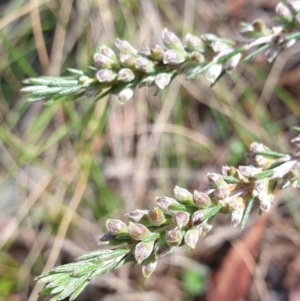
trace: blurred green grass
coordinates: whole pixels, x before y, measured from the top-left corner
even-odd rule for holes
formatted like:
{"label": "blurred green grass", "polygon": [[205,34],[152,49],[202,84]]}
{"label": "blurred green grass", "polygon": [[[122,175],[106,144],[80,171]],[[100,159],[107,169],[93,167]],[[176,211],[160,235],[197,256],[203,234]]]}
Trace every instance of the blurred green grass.
{"label": "blurred green grass", "polygon": [[[129,40],[136,48],[160,42],[160,33],[164,26],[177,32],[179,36],[189,31],[200,35],[207,28],[213,29],[215,33],[232,35],[226,14],[226,2],[204,1],[185,1],[115,1],[99,0],[79,1],[63,0],[59,1],[14,0],[1,3],[0,17],[0,221],[2,232],[0,236],[0,300],[36,300],[39,287],[34,281],[34,277],[58,264],[71,260],[82,252],[95,249],[103,230],[106,217],[121,218],[124,213],[137,208],[152,207],[156,195],[171,195],[175,184],[192,189],[199,189],[205,186],[205,172],[215,170],[224,164],[240,164],[248,145],[253,141],[258,140],[280,151],[289,151],[289,136],[286,129],[298,122],[300,114],[297,96],[280,86],[275,87],[276,81],[268,75],[271,70],[277,78],[276,68],[260,62],[243,64],[231,77],[227,76],[211,89],[203,76],[189,83],[182,78],[175,80],[170,89],[155,97],[152,89],[137,89],[133,102],[120,106],[114,98],[106,98],[97,103],[84,98],[71,102],[58,102],[50,106],[45,106],[41,103],[28,104],[22,100],[26,97],[18,92],[24,79],[31,76],[64,74],[68,67],[87,69],[94,51],[101,43],[112,45],[115,37]],[[127,285],[128,270],[116,271],[121,281]],[[107,285],[122,291],[122,284],[115,288],[113,277]],[[190,294],[199,292],[195,287],[186,288],[182,287]],[[188,277],[198,278],[191,274],[185,274],[183,281]],[[279,64],[288,59],[282,55]],[[170,271],[168,275],[172,277],[174,273]],[[162,289],[161,294],[169,294]]]}

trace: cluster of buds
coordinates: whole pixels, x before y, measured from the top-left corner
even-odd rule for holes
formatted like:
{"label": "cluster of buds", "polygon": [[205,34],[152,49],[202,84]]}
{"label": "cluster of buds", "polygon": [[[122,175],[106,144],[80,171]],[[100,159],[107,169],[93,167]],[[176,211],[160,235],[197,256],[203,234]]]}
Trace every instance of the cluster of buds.
{"label": "cluster of buds", "polygon": [[[104,249],[88,253],[77,258],[76,262],[57,267],[41,275],[36,279],[47,284],[41,294],[56,294],[51,300],[61,300],[70,295],[70,300],[74,300],[89,282],[92,279],[111,270],[119,267],[129,262],[142,265],[142,272],[144,277],[149,277],[156,268],[159,258],[172,253],[179,247],[184,246],[188,249],[196,247],[199,237],[205,235],[212,227],[212,222],[217,213],[230,214],[233,225],[244,227],[252,208],[254,202],[258,203],[261,211],[268,211],[272,205],[275,189],[290,186],[300,189],[300,134],[292,140],[292,144],[297,148],[294,155],[275,152],[262,144],[255,142],[250,145],[250,151],[246,155],[246,165],[235,167],[223,166],[221,174],[213,173],[207,173],[209,186],[201,192],[196,190],[192,193],[185,189],[176,186],[174,190],[174,198],[164,197],[156,197],[156,207],[148,210],[135,210],[125,215],[129,220],[129,224],[117,219],[108,219],[105,225],[108,232],[100,240],[101,245],[115,246],[111,250]],[[296,127],[293,129],[300,133],[300,128]]]}
{"label": "cluster of buds", "polygon": [[[189,248],[195,248],[200,235],[205,235],[212,227],[212,218],[219,212],[231,215],[231,221],[234,226],[240,225],[244,227],[254,201],[258,202],[261,211],[269,211],[273,201],[275,187],[284,188],[288,186],[299,187],[299,171],[300,167],[299,156],[274,152],[262,144],[255,142],[250,145],[250,152],[246,154],[246,165],[235,167],[224,166],[221,173],[207,173],[210,186],[202,191],[190,192],[183,188],[176,186],[174,190],[175,198],[165,197],[156,197],[156,207],[149,210],[136,210],[125,215],[129,220],[128,226],[122,220],[107,220],[106,225],[107,233],[100,239],[100,244],[109,244],[113,245],[126,243],[130,246],[135,262],[142,265],[142,272],[145,277],[149,277],[155,268],[159,258],[174,251],[178,246],[185,246]],[[292,141],[299,146],[300,135]]]}
{"label": "cluster of buds", "polygon": [[94,55],[91,69],[94,73],[88,76],[79,70],[69,69],[73,77],[59,77],[55,78],[51,77],[29,78],[23,82],[32,86],[23,87],[22,91],[29,93],[28,101],[35,101],[49,99],[54,100],[67,95],[73,95],[73,99],[83,95],[96,96],[97,100],[109,94],[116,95],[120,103],[124,104],[133,96],[135,87],[145,86],[155,86],[160,90],[166,88],[177,75],[185,75],[187,79],[191,79],[204,72],[206,77],[212,84],[219,80],[226,73],[231,73],[237,66],[241,60],[247,61],[261,52],[265,52],[266,58],[271,63],[281,51],[293,45],[300,37],[300,0],[290,0],[287,5],[280,2],[276,8],[276,25],[269,27],[261,20],[256,20],[250,24],[243,22],[241,32],[246,38],[252,38],[249,42],[241,43],[228,39],[221,38],[211,33],[203,34],[199,37],[188,33],[185,37],[183,42],[173,33],[167,29],[162,30],[163,46],[157,45],[153,47],[144,47],[139,50],[135,49],[129,42],[119,39],[115,40],[115,50],[104,45],[100,47]]}

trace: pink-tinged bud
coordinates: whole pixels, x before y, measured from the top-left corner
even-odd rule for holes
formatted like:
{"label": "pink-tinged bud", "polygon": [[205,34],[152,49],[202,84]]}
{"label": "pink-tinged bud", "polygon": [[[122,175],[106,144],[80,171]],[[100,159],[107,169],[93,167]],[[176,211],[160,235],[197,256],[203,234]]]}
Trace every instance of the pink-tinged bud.
{"label": "pink-tinged bud", "polygon": [[157,260],[154,260],[150,262],[142,265],[142,273],[145,278],[149,278],[151,274],[152,274],[155,269],[157,265]]}
{"label": "pink-tinged bud", "polygon": [[222,175],[215,173],[207,173],[208,180],[210,184],[211,184],[215,187],[217,187],[226,186],[227,184],[224,180],[222,176]]}
{"label": "pink-tinged bud", "polygon": [[201,224],[206,220],[205,216],[209,213],[211,209],[207,208],[208,209],[202,209],[195,212],[193,214],[191,218],[192,226],[197,226]]}
{"label": "pink-tinged bud", "polygon": [[262,171],[260,169],[253,166],[240,166],[239,165],[238,170],[243,176],[247,178],[252,177],[253,177],[258,173]]}
{"label": "pink-tinged bud", "polygon": [[127,102],[133,95],[133,90],[129,88],[125,88],[127,89],[124,89],[120,92],[117,94],[117,98],[120,103],[123,104]]}
{"label": "pink-tinged bud", "polygon": [[193,201],[195,205],[199,208],[206,208],[211,206],[212,204],[212,202],[208,194],[207,194],[203,192],[197,191],[195,189],[193,196]]}
{"label": "pink-tinged bud", "polygon": [[108,219],[106,222],[105,226],[108,232],[112,233],[114,235],[118,235],[127,234],[128,232],[128,228],[126,224],[120,220],[114,219]]}
{"label": "pink-tinged bud", "polygon": [[164,44],[166,48],[179,51],[180,52],[184,52],[184,49],[182,44],[178,37],[173,33],[171,32],[166,28],[162,31],[162,39]]}
{"label": "pink-tinged bud", "polygon": [[124,67],[135,67],[136,62],[136,58],[133,54],[129,53],[124,53],[123,51],[119,56],[121,64]]}
{"label": "pink-tinged bud", "polygon": [[143,242],[143,241],[139,243],[138,243],[135,248],[134,251],[134,255],[135,259],[139,264],[141,263],[150,256],[153,250],[154,245],[154,241]]}
{"label": "pink-tinged bud", "polygon": [[221,212],[230,213],[231,213],[236,210],[244,210],[245,206],[245,202],[243,198],[241,197],[233,197],[235,198],[230,198],[227,204],[222,208]]}
{"label": "pink-tinged bud", "polygon": [[133,222],[138,223],[142,221],[147,220],[147,218],[148,210],[142,210],[138,209],[136,210],[126,214],[125,215],[129,220]]}
{"label": "pink-tinged bud", "polygon": [[180,245],[181,242],[183,237],[182,232],[179,230],[175,230],[175,229],[167,232],[165,238],[166,241],[169,246],[176,246]]}
{"label": "pink-tinged bud", "polygon": [[212,65],[207,71],[206,74],[206,78],[212,83],[214,83],[220,75],[222,71],[222,67],[223,68],[221,64],[216,64]]}
{"label": "pink-tinged bud", "polygon": [[145,86],[149,87],[154,85],[155,84],[156,76],[152,75],[148,76],[143,77],[143,78],[140,83],[140,86]]}
{"label": "pink-tinged bud", "polygon": [[231,215],[231,220],[232,224],[234,227],[240,224],[242,220],[244,212],[244,210],[242,209],[236,209],[238,210],[234,210]]}
{"label": "pink-tinged bud", "polygon": [[217,198],[222,199],[223,199],[230,195],[230,191],[231,192],[229,188],[229,185],[223,185],[225,186],[218,187],[214,192],[214,194]]}
{"label": "pink-tinged bud", "polygon": [[127,68],[122,68],[124,69],[121,69],[118,73],[117,79],[120,81],[125,82],[130,82],[135,79],[135,76],[132,70]]}
{"label": "pink-tinged bud", "polygon": [[259,180],[255,181],[254,185],[253,194],[254,196],[259,197],[261,195],[266,195],[268,193],[269,189],[269,179],[267,178],[266,178]]}
{"label": "pink-tinged bud", "polygon": [[192,249],[194,249],[196,247],[199,237],[199,232],[198,227],[195,227],[190,229],[185,233],[184,240],[186,245]]}
{"label": "pink-tinged bud", "polygon": [[119,52],[124,53],[132,54],[136,54],[137,52],[128,42],[123,40],[117,39],[116,38],[115,44],[119,51]]}
{"label": "pink-tinged bud", "polygon": [[167,197],[157,197],[156,200],[157,205],[165,212],[168,213],[175,211],[179,211],[184,209],[186,208],[175,200],[171,198]]}
{"label": "pink-tinged bud", "polygon": [[175,222],[179,229],[183,228],[185,226],[189,223],[190,215],[188,212],[184,211],[179,211],[175,213],[174,214],[172,218],[174,222]]}
{"label": "pink-tinged bud", "polygon": [[101,69],[96,73],[96,77],[99,82],[102,83],[106,83],[114,81],[117,76],[118,75],[109,69]]}
{"label": "pink-tinged bud", "polygon": [[183,63],[185,60],[185,55],[175,50],[171,49],[170,49],[166,51],[165,52],[163,58],[163,63],[166,64],[175,65]]}
{"label": "pink-tinged bud", "polygon": [[101,47],[100,45],[99,52],[103,55],[104,55],[116,63],[117,62],[117,58],[115,52],[110,48],[104,45],[102,45]]}
{"label": "pink-tinged bud", "polygon": [[163,224],[165,222],[165,218],[164,214],[160,208],[156,207],[149,211],[148,215],[148,219],[151,224],[155,226],[159,226]]}
{"label": "pink-tinged bud", "polygon": [[149,238],[151,235],[152,234],[147,227],[141,224],[137,223],[129,222],[128,229],[129,235],[135,240],[141,240],[141,241],[149,239]]}
{"label": "pink-tinged bud", "polygon": [[158,88],[162,90],[167,86],[168,86],[171,80],[171,74],[169,73],[161,73],[157,75],[155,79],[155,83]]}
{"label": "pink-tinged bud", "polygon": [[237,66],[240,61],[241,57],[241,53],[239,53],[235,55],[228,60],[225,65],[225,70],[227,73],[231,73]]}
{"label": "pink-tinged bud", "polygon": [[293,19],[293,15],[291,11],[288,7],[289,6],[287,6],[281,2],[279,2],[276,7],[275,10],[275,11],[278,16],[290,21]]}
{"label": "pink-tinged bud", "polygon": [[93,57],[94,63],[97,67],[109,69],[113,67],[115,62],[106,56],[100,53],[95,53]]}
{"label": "pink-tinged bud", "polygon": [[189,33],[185,36],[185,42],[187,50],[192,51],[190,52],[195,51],[204,52],[205,50],[205,46],[202,40],[196,36],[193,35]]}
{"label": "pink-tinged bud", "polygon": [[157,61],[161,61],[163,60],[164,52],[163,48],[158,45],[156,45],[156,46],[150,49],[151,53],[152,60],[153,59]]}
{"label": "pink-tinged bud", "polygon": [[153,73],[155,70],[155,64],[151,61],[148,59],[144,57],[138,57],[136,61],[135,68],[140,70],[146,73]]}
{"label": "pink-tinged bud", "polygon": [[151,52],[149,47],[145,47],[141,48],[138,52],[138,54],[148,57],[151,56]]}
{"label": "pink-tinged bud", "polygon": [[193,204],[193,195],[186,189],[182,188],[178,186],[175,186],[174,190],[174,194],[177,200],[182,203],[187,204]]}

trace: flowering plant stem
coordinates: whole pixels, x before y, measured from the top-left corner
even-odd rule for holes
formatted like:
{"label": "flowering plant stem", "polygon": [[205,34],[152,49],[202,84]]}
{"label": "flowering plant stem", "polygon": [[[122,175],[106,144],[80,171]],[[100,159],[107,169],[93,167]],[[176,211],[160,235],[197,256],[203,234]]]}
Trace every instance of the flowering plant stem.
{"label": "flowering plant stem", "polygon": [[[116,219],[109,219],[106,223],[107,232],[100,240],[100,244],[113,246],[113,249],[104,249],[84,254],[77,258],[75,262],[57,267],[37,277],[37,280],[46,284],[41,294],[53,294],[52,300],[61,300],[68,297],[73,301],[93,278],[119,267],[129,262],[133,264],[141,264],[144,277],[149,277],[156,267],[158,259],[175,251],[177,247],[195,248],[200,235],[205,235],[212,227],[212,221],[218,212],[231,215],[232,224],[244,228],[254,203],[258,203],[261,211],[268,211],[273,203],[275,189],[290,186],[300,188],[300,134],[291,141],[297,151],[292,154],[279,153],[258,142],[252,143],[246,158],[246,164],[236,167],[223,166],[221,173],[207,173],[209,187],[201,191],[190,192],[183,188],[176,186],[174,190],[174,198],[162,196],[156,198],[157,207],[146,210],[136,210],[127,214],[128,224]],[[245,43],[240,43],[211,34],[203,34],[200,38],[188,33],[183,44],[175,34],[164,28],[162,34],[163,46],[147,47],[137,50],[127,42],[117,39],[115,43],[117,51],[102,45],[94,56],[94,65],[88,73],[70,68],[71,77],[48,77],[30,78],[24,81],[29,85],[21,90],[28,93],[28,101],[48,100],[50,103],[62,97],[68,96],[70,100],[83,96],[94,96],[96,100],[110,94],[115,94],[120,102],[124,103],[132,97],[134,88],[141,86],[156,86],[160,91],[168,86],[176,76],[182,74],[191,79],[202,73],[206,73],[206,77],[213,85],[223,74],[232,72],[241,60],[247,61],[263,51],[268,61],[272,62],[281,51],[289,47],[300,39],[300,1],[288,1],[287,5],[279,3],[276,8],[276,25],[268,27],[260,19],[251,23],[242,23],[241,33],[251,39]],[[300,129],[294,128],[299,134]]]}

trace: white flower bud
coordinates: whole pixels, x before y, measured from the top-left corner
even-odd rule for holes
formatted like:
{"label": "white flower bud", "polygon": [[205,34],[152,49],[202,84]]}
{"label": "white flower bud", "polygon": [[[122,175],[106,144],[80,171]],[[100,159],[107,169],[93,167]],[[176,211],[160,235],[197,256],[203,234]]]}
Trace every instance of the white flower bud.
{"label": "white flower bud", "polygon": [[117,39],[116,38],[115,43],[116,47],[118,48],[119,52],[131,54],[136,54],[137,52],[128,42],[123,40]]}
{"label": "white flower bud", "polygon": [[129,88],[126,88],[124,89],[120,92],[117,94],[117,98],[121,104],[123,104],[127,102],[133,95],[133,90]]}
{"label": "white flower bud", "polygon": [[163,58],[163,63],[166,64],[175,65],[183,63],[185,60],[185,55],[175,50],[171,49],[170,49],[166,51],[165,52]]}
{"label": "white flower bud", "polygon": [[118,75],[109,69],[101,69],[96,73],[96,77],[99,82],[102,83],[112,82],[117,76]]}
{"label": "white flower bud", "polygon": [[155,79],[155,83],[159,89],[163,90],[166,86],[168,86],[171,80],[171,74],[169,73],[161,73],[157,75]]}
{"label": "white flower bud", "polygon": [[151,274],[152,274],[155,269],[157,265],[157,260],[155,260],[150,262],[146,264],[143,264],[142,267],[142,273],[145,278],[149,278]]}
{"label": "white flower bud", "polygon": [[216,64],[212,65],[207,71],[206,74],[206,78],[212,83],[214,83],[218,77],[219,77],[222,72],[222,65],[220,64]]}
{"label": "white flower bud", "polygon": [[190,229],[185,233],[184,240],[187,246],[193,249],[196,247],[199,237],[199,231],[198,227],[195,227]]}
{"label": "white flower bud", "polygon": [[141,263],[151,255],[154,245],[154,241],[145,242],[141,241],[143,242],[138,243],[135,248],[134,251],[134,255],[135,259],[139,264]]}
{"label": "white flower bud", "polygon": [[173,33],[171,32],[166,28],[162,31],[162,39],[166,48],[179,51],[180,52],[184,52],[184,49],[182,44],[178,37]]}
{"label": "white flower bud", "polygon": [[289,6],[287,6],[281,2],[279,2],[276,7],[275,10],[276,14],[280,17],[281,17],[290,21],[291,19],[292,21],[293,16],[291,10],[287,7]]}
{"label": "white flower bud", "polygon": [[132,70],[127,68],[122,68],[124,69],[121,69],[118,73],[117,79],[120,81],[125,82],[130,82],[135,79],[135,76]]}
{"label": "white flower bud", "polygon": [[185,42],[186,46],[189,51],[197,51],[204,52],[205,50],[205,46],[202,40],[196,36],[193,35],[189,33],[185,36]]}
{"label": "white flower bud", "polygon": [[151,61],[148,59],[144,57],[140,57],[138,58],[137,58],[135,66],[137,70],[138,69],[141,70],[146,73],[153,73],[155,69],[155,64]]}
{"label": "white flower bud", "polygon": [[241,58],[241,53],[238,53],[232,57],[227,61],[225,65],[225,69],[227,73],[231,73],[237,66]]}

